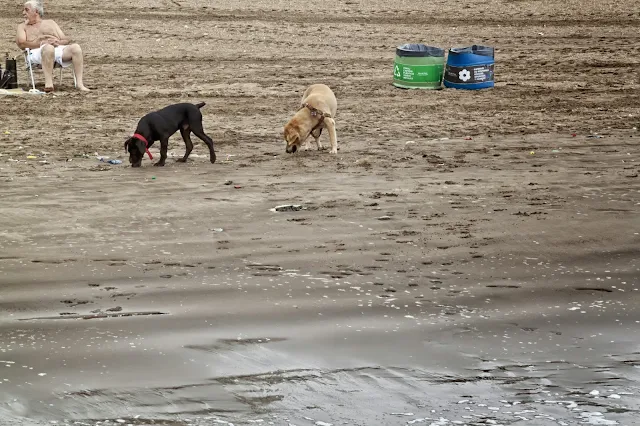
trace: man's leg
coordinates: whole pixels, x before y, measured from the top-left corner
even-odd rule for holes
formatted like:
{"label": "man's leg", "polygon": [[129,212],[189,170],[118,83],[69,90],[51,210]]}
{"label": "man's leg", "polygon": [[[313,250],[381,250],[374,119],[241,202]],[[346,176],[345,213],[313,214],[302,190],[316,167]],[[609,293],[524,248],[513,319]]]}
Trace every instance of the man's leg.
{"label": "man's leg", "polygon": [[45,79],[45,89],[53,88],[53,71],[55,56],[55,50],[54,46],[50,45],[43,45],[41,48],[41,64]]}
{"label": "man's leg", "polygon": [[62,58],[63,61],[67,62],[71,61],[73,65],[76,78],[77,88],[83,91],[89,91],[89,89],[84,86],[83,81],[83,56],[81,48],[78,44],[72,44],[65,47],[63,51]]}

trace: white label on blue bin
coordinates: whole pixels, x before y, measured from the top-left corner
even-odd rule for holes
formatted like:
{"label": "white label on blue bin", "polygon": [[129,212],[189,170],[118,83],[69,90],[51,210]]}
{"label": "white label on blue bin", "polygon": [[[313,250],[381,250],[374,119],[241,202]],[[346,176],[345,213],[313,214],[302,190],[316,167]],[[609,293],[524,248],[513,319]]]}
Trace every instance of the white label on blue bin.
{"label": "white label on blue bin", "polygon": [[488,82],[494,80],[494,64],[488,65],[460,67],[447,65],[445,72],[445,80],[452,83],[467,84]]}

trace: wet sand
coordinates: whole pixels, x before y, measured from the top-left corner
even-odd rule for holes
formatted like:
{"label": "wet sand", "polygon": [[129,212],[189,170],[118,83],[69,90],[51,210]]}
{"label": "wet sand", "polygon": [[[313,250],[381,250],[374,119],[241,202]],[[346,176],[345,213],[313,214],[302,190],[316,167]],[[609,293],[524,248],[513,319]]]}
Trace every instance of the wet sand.
{"label": "wet sand", "polygon": [[[72,20],[73,2],[52,4],[49,15],[81,40],[87,55],[87,84],[96,89],[86,97],[73,92],[68,80],[54,98],[0,98],[0,408],[0,423],[14,426],[56,424],[211,425],[217,424],[332,425],[521,425],[636,424],[640,407],[640,297],[639,139],[638,16],[631,2],[606,3],[607,9],[573,3],[489,2],[479,15],[457,15],[451,3],[402,2],[394,11],[384,2],[325,2],[334,12],[324,17],[303,2],[223,2],[204,9],[191,2],[85,4],[80,9],[86,20]],[[483,92],[398,90],[390,86],[394,46],[411,40],[444,47],[479,42],[497,46],[497,88]],[[142,114],[176,101],[204,101],[204,128],[217,142],[218,163],[210,165],[205,145],[197,141],[190,163],[156,168],[146,158],[141,169],[127,167],[122,144]],[[339,155],[310,151],[287,156],[280,132],[307,84],[328,83],[338,94]],[[177,135],[170,142],[171,158],[180,158],[185,148]],[[95,153],[125,160],[123,166],[97,162]],[[303,206],[300,211],[271,211],[283,203]],[[192,35],[202,36],[199,49],[193,49]],[[15,21],[2,16],[0,23],[10,29]],[[0,51],[14,48],[0,39]]]}

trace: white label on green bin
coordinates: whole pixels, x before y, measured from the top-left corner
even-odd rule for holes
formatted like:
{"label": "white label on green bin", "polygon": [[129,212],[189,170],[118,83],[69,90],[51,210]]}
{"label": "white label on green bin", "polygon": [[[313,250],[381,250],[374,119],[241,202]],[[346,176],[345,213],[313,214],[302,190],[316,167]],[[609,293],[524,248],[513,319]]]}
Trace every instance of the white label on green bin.
{"label": "white label on green bin", "polygon": [[418,83],[423,82],[431,82],[436,83],[441,80],[443,71],[443,65],[411,65],[395,64],[394,73],[394,77],[399,80]]}

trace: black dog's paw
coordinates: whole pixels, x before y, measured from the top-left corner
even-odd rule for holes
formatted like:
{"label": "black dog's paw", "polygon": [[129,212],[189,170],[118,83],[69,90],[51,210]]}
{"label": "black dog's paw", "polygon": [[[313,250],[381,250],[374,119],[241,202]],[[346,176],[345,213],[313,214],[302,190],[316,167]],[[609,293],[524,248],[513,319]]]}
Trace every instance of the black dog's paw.
{"label": "black dog's paw", "polygon": [[154,166],[162,167],[166,164],[163,162],[158,162],[154,164],[152,165]]}
{"label": "black dog's paw", "polygon": [[179,158],[181,159],[177,159],[176,162],[181,163],[186,163],[187,160],[183,158]]}
{"label": "black dog's paw", "polygon": [[211,157],[210,156],[210,161],[213,165],[216,161],[216,157],[215,155]]}

